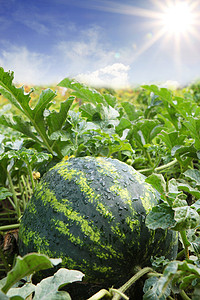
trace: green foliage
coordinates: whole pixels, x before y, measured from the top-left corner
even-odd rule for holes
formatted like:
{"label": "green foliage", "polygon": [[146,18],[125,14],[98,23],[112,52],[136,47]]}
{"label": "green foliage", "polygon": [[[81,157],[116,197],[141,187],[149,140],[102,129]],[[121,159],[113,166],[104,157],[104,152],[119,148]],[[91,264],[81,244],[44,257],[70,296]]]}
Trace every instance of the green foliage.
{"label": "green foliage", "polygon": [[[61,268],[52,276],[44,279],[36,285],[31,282],[31,278],[34,273],[43,270],[50,268],[60,263],[62,259],[50,259],[46,256],[41,254],[36,253],[32,253],[22,257],[18,256],[15,265],[12,270],[8,272],[7,277],[0,281],[1,294],[0,292],[1,299],[25,299],[34,293],[33,300],[54,300],[58,299],[63,300],[70,300],[71,298],[67,292],[63,291],[59,291],[59,287],[60,288],[67,284],[77,281],[81,281],[84,275],[84,274],[79,271]],[[24,284],[19,280],[26,279]]]}
{"label": "green foliage", "polygon": [[[0,169],[4,171],[0,173],[0,199],[3,211],[0,215],[4,220],[0,229],[5,230],[19,225],[19,221],[37,183],[39,176],[33,177],[41,169],[43,174],[47,169],[65,156],[102,156],[118,158],[148,176],[147,181],[160,192],[161,201],[149,214],[146,219],[146,225],[154,230],[159,228],[172,229],[179,232],[181,244],[178,259],[172,262],[162,259],[158,269],[160,273],[156,273],[156,268],[153,264],[144,287],[144,299],[166,299],[169,295],[175,299],[177,293],[184,299],[198,299],[200,287],[199,271],[200,263],[200,240],[199,236],[200,220],[200,170],[199,166],[200,152],[200,93],[199,83],[174,92],[154,85],[144,86],[135,90],[130,89],[126,91],[114,91],[108,95],[106,90],[97,91],[73,80],[66,78],[58,85],[67,89],[67,96],[57,96],[56,92],[49,88],[42,90],[37,87],[26,93],[24,87],[17,88],[13,83],[13,72],[6,72],[0,67],[0,97],[8,100],[11,104],[1,105],[0,116]],[[115,292],[104,290],[103,294],[112,299],[119,299]],[[1,299],[8,299],[8,296],[0,292]],[[9,299],[22,299],[19,295]],[[121,289],[122,294],[127,289]],[[7,202],[11,208],[7,209]]]}

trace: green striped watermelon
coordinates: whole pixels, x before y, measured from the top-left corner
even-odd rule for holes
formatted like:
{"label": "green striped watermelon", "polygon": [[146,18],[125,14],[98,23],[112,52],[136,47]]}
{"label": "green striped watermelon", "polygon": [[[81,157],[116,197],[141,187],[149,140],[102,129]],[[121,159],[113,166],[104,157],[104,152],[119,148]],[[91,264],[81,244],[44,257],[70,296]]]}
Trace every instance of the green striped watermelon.
{"label": "green striped watermelon", "polygon": [[49,170],[38,184],[33,196],[27,206],[21,222],[19,234],[19,244],[20,256],[30,252],[39,252],[52,257],[61,257],[64,266],[70,269],[77,269],[84,272],[88,281],[104,281],[113,283],[120,279],[124,280],[130,277],[136,265],[144,266],[148,264],[151,256],[164,256],[170,259],[175,259],[177,252],[177,234],[170,230],[162,230],[150,231],[145,225],[145,216],[159,200],[159,194],[145,181],[145,177],[130,166],[115,159],[98,157],[80,157],[62,161]]}

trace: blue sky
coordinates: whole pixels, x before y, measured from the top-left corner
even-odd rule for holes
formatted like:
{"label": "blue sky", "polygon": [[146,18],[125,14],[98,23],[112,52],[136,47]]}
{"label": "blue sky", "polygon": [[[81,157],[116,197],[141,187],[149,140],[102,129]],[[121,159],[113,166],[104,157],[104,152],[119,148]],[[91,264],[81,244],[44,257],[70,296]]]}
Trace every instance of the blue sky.
{"label": "blue sky", "polygon": [[155,82],[177,81],[181,84],[186,84],[200,78],[200,35],[198,36],[199,26],[198,19],[200,8],[200,1],[184,1],[196,16],[196,20],[190,29],[180,34],[169,33],[167,29],[163,30],[163,24],[159,18],[169,3],[174,4],[176,0],[149,0],[144,1],[124,0],[83,0],[0,0],[0,65],[6,70],[13,70],[15,74],[15,81],[25,84],[56,84],[65,77],[73,77],[90,85],[97,86],[125,87],[131,85]]}

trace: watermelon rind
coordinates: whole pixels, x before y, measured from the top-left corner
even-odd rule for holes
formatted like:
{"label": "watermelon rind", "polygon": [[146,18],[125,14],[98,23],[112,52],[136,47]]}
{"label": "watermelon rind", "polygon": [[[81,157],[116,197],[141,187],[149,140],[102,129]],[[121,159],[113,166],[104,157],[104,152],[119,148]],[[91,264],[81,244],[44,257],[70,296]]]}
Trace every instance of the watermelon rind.
{"label": "watermelon rind", "polygon": [[175,259],[177,254],[178,240],[177,233],[171,230],[149,230],[145,224],[145,217],[160,200],[159,193],[149,184],[145,182],[145,177],[130,166],[116,159],[100,157],[73,157],[67,160],[63,160],[48,171],[37,185],[34,193],[27,206],[21,221],[19,233],[19,247],[20,255],[24,255],[30,252],[39,252],[55,258],[62,258],[62,266],[72,269],[76,269],[85,273],[85,277],[88,282],[105,281],[112,283],[130,278],[136,265],[142,267],[148,265],[152,256],[164,256],[169,259]]}

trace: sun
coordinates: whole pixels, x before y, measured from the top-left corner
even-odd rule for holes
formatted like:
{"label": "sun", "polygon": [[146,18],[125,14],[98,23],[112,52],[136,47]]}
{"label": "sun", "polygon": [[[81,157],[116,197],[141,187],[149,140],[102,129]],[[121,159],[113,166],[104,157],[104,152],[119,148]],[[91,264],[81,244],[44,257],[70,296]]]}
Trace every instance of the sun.
{"label": "sun", "polygon": [[167,6],[166,7],[164,11],[161,15],[161,23],[164,28],[165,31],[170,34],[179,35],[183,33],[186,33],[192,30],[195,22],[195,16],[192,10],[192,7],[186,2],[177,2],[175,3],[171,3]]}

